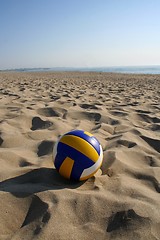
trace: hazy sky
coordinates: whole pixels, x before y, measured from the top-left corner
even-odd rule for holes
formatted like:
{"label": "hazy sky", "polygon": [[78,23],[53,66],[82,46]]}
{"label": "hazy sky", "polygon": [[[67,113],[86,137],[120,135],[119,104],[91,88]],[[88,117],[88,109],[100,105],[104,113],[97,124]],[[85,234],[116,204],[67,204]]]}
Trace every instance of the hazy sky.
{"label": "hazy sky", "polygon": [[0,69],[28,67],[91,67],[143,65],[160,65],[160,0],[0,0]]}

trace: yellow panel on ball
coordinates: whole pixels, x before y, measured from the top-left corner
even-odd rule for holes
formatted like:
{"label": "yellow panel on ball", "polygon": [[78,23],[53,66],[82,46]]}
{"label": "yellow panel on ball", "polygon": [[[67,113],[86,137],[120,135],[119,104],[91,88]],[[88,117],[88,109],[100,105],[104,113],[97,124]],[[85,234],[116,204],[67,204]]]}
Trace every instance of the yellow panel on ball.
{"label": "yellow panel on ball", "polygon": [[72,158],[67,157],[66,158],[63,162],[59,170],[59,173],[64,177],[68,179],[70,178],[71,173],[74,162],[74,160],[70,159]]}
{"label": "yellow panel on ball", "polygon": [[98,156],[99,157],[97,152],[93,146],[85,140],[79,137],[70,135],[66,135],[61,138],[60,142],[67,144],[67,145],[72,147],[78,151],[82,153],[88,157],[95,162],[98,160]]}

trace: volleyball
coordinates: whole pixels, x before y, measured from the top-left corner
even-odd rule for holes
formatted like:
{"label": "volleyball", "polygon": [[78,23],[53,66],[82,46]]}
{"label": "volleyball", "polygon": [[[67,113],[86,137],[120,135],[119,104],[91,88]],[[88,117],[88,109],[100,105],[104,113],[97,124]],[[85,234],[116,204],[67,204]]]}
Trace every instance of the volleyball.
{"label": "volleyball", "polygon": [[55,167],[60,174],[61,175],[66,178],[71,180],[82,181],[87,179],[93,176],[101,166],[103,159],[103,151],[101,146],[98,140],[90,133],[86,131],[80,130],[74,130],[69,132],[68,132],[60,137],[58,141],[55,144],[53,150],[53,158]]}

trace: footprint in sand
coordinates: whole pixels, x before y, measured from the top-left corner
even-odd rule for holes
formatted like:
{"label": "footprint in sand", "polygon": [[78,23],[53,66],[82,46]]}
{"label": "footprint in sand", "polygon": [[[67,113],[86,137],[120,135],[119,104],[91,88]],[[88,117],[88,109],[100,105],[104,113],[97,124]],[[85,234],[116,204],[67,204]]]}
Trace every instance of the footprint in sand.
{"label": "footprint in sand", "polygon": [[42,141],[38,147],[38,152],[37,153],[38,157],[39,157],[50,154],[51,153],[52,153],[54,142],[50,141]]}
{"label": "footprint in sand", "polygon": [[146,160],[149,166],[154,167],[160,167],[160,163],[159,163],[151,156],[145,156],[145,160]]}
{"label": "footprint in sand", "polygon": [[32,125],[31,130],[36,131],[34,130],[42,129],[46,129],[53,125],[53,123],[49,121],[44,121],[39,117],[34,117],[32,120]]}
{"label": "footprint in sand", "polygon": [[128,148],[132,148],[137,145],[136,143],[131,141],[126,140],[122,140],[120,139],[116,141],[118,142],[117,143],[124,146]]}
{"label": "footprint in sand", "polygon": [[142,135],[143,136],[140,136],[147,144],[155,150],[160,153],[160,140],[147,137]]}
{"label": "footprint in sand", "polygon": [[28,211],[23,223],[22,224],[21,228],[22,228],[27,225],[28,225],[33,222],[36,222],[34,231],[33,229],[33,234],[36,235],[38,235],[41,231],[42,229],[49,220],[51,216],[51,215],[48,210],[49,207],[47,203],[41,200],[38,196],[34,195]]}
{"label": "footprint in sand", "polygon": [[109,218],[108,226],[106,231],[110,233],[110,232],[118,230],[122,231],[126,231],[129,232],[130,230],[133,231],[133,229],[136,229],[140,227],[140,225],[143,225],[150,226],[150,222],[149,218],[142,217],[136,213],[133,209],[128,209],[130,210],[125,211],[127,210],[121,211],[111,215]]}
{"label": "footprint in sand", "polygon": [[156,124],[152,124],[150,127],[151,130],[154,131],[160,131],[160,125]]}
{"label": "footprint in sand", "polygon": [[137,114],[137,115],[139,119],[139,120],[144,121],[148,123],[160,123],[160,118],[155,117],[151,117],[145,114]]}
{"label": "footprint in sand", "polygon": [[129,115],[127,113],[122,111],[117,111],[113,110],[109,112],[111,113],[111,114],[118,117],[123,117]]}
{"label": "footprint in sand", "polygon": [[[133,176],[140,180],[144,180],[148,186],[149,188],[150,186],[150,184],[151,182],[157,192],[160,193],[160,184],[157,179],[153,176],[145,174],[139,173],[137,173],[132,175],[135,175]],[[148,181],[148,185],[147,183]]]}
{"label": "footprint in sand", "polygon": [[80,104],[80,107],[86,109],[98,109],[98,107],[97,107],[93,104]]}

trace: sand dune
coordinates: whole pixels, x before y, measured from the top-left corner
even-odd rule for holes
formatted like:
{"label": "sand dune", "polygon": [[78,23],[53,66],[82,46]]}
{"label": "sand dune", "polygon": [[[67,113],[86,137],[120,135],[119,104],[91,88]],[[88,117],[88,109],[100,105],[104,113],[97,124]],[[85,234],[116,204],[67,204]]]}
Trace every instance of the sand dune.
{"label": "sand dune", "polygon": [[[0,172],[0,240],[7,240],[26,240],[37,239],[72,240],[134,239],[160,239],[160,75],[135,75],[104,73],[59,72],[51,73],[24,73],[0,72],[0,161],[1,165]],[[73,129],[83,129],[94,134],[101,143],[104,153],[104,160],[101,168],[95,176],[84,182],[76,183],[64,179],[56,172],[52,159],[52,153],[53,147],[59,136]]]}

